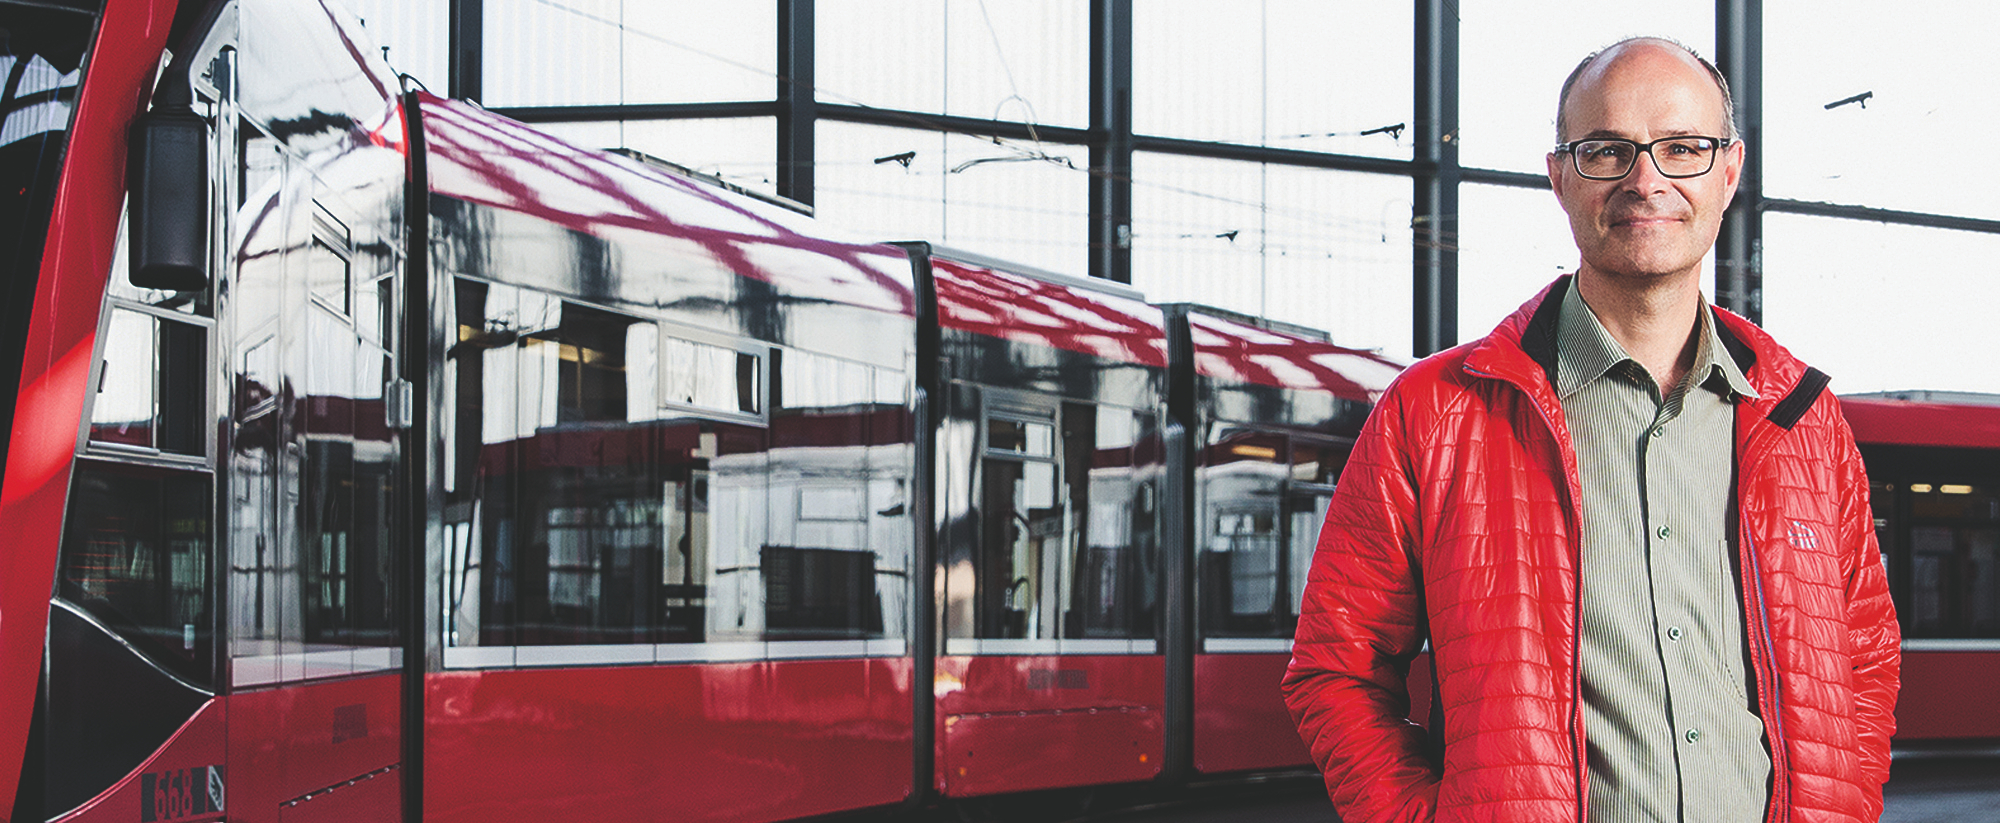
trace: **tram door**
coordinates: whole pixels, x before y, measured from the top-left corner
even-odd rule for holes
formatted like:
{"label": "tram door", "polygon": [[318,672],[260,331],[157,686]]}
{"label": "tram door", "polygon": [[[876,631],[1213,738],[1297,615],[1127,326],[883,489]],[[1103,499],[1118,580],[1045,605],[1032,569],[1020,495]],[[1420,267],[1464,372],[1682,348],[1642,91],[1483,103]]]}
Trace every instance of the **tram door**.
{"label": "tram door", "polygon": [[236,120],[234,213],[228,231],[226,367],[228,432],[225,473],[230,713],[228,760],[232,819],[275,820],[394,819],[400,807],[400,590],[395,497],[402,405],[393,359],[398,263],[386,204],[356,199],[354,182],[336,178],[248,118]]}
{"label": "tram door", "polygon": [[982,471],[982,568],[979,574],[981,637],[1002,638],[1057,637],[1059,583],[1064,577],[1065,510],[1059,501],[1053,414],[1020,411],[996,413],[988,418],[986,451]]}

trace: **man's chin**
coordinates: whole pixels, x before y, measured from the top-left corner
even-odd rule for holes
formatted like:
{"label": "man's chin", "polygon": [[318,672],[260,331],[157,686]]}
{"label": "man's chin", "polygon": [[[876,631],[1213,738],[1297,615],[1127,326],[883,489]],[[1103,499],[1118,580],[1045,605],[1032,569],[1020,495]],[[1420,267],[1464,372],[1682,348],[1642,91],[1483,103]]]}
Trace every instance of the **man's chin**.
{"label": "man's chin", "polygon": [[1632,283],[1653,283],[1691,276],[1699,272],[1701,260],[1697,259],[1690,264],[1684,261],[1669,261],[1653,259],[1626,259],[1622,260],[1608,260],[1585,268],[1608,280]]}

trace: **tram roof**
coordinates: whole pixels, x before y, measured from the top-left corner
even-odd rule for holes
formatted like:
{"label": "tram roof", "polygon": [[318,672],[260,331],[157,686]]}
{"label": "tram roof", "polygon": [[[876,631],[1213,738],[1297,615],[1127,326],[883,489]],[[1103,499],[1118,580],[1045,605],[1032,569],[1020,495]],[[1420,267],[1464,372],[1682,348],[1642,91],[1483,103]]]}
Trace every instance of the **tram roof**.
{"label": "tram roof", "polygon": [[1907,391],[1848,395],[1840,397],[1842,408],[1859,444],[2000,449],[2000,395],[1956,392]]}
{"label": "tram roof", "polygon": [[1024,267],[974,263],[950,257],[951,252],[941,251],[931,257],[937,293],[940,326],[1011,341],[1037,343],[1112,360],[1162,368],[1168,364],[1163,311],[1137,298],[1135,292],[1117,284],[1097,284],[1037,274]]}
{"label": "tram roof", "polygon": [[851,238],[779,205],[726,190],[626,156],[583,148],[467,102],[420,93],[430,191],[461,200],[533,216],[578,232],[638,248],[693,244],[735,275],[766,282],[790,296],[833,302],[908,316],[914,314],[914,290],[907,254],[895,247]]}
{"label": "tram roof", "polygon": [[1347,399],[1373,403],[1405,366],[1378,353],[1338,346],[1326,340],[1306,337],[1280,330],[1254,326],[1192,310],[1188,315],[1198,373],[1215,379],[1313,391],[1326,391]]}

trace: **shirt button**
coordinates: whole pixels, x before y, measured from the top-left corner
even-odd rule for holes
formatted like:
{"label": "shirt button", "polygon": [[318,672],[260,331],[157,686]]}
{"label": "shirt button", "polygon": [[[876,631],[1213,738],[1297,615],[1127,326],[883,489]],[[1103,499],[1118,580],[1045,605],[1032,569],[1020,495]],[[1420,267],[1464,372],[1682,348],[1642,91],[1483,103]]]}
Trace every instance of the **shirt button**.
{"label": "shirt button", "polygon": [[1667,539],[1671,537],[1672,531],[1670,526],[1662,525],[1657,529],[1657,534],[1660,539]]}
{"label": "shirt button", "polygon": [[1688,729],[1685,734],[1686,741],[1691,744],[1697,743],[1701,737],[1701,732],[1697,729]]}
{"label": "shirt button", "polygon": [[1683,630],[1677,626],[1668,628],[1666,633],[1668,638],[1672,641],[1678,642],[1683,638]]}
{"label": "shirt button", "polygon": [[1650,435],[1655,438],[1659,438],[1663,436],[1664,432],[1664,427],[1656,427],[1651,430]]}

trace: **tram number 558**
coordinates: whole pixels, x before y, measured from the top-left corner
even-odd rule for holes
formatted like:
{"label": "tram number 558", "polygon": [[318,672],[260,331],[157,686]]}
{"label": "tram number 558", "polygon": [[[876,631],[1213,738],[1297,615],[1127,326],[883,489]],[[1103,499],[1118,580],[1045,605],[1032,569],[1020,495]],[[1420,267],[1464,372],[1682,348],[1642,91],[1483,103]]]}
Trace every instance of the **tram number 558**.
{"label": "tram number 558", "polygon": [[224,794],[223,767],[218,765],[142,773],[141,782],[140,822],[145,823],[160,823],[224,811]]}

